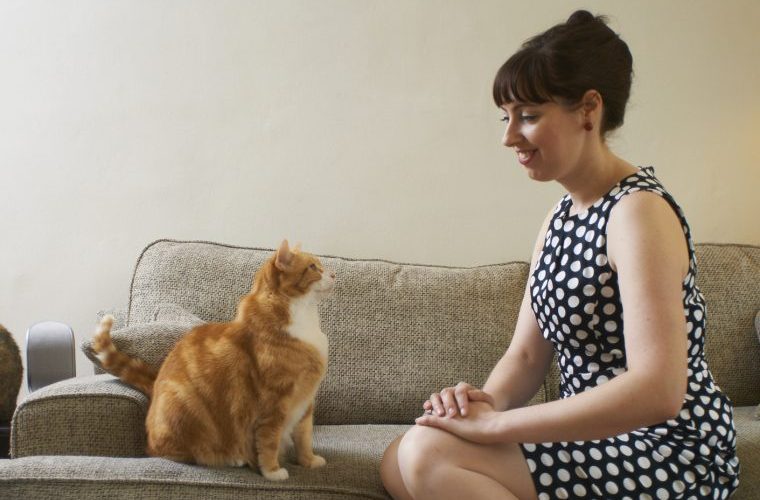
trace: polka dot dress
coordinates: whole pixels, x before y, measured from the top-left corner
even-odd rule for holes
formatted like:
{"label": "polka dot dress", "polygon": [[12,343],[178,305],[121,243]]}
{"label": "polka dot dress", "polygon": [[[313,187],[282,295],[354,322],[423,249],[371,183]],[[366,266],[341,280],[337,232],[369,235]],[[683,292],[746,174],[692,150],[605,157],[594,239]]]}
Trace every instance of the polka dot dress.
{"label": "polka dot dress", "polygon": [[690,267],[683,285],[683,302],[687,325],[688,345],[688,387],[681,412],[677,418],[610,438],[583,442],[527,443],[521,445],[540,499],[725,499],[738,487],[739,462],[735,454],[736,440],[732,404],[714,383],[704,356],[705,314],[704,298],[695,283],[696,263],[688,225],[680,208],[655,177],[650,166],[619,182],[611,191],[583,213],[570,215],[571,198],[567,194],[558,204],[547,232],[542,252],[530,280],[532,307],[543,335],[554,344],[560,370],[560,396],[566,398],[599,385],[626,371],[623,318],[616,273],[609,266],[606,254],[606,225],[613,206],[625,195],[641,190],[657,193],[668,201],[678,215],[689,244]]}

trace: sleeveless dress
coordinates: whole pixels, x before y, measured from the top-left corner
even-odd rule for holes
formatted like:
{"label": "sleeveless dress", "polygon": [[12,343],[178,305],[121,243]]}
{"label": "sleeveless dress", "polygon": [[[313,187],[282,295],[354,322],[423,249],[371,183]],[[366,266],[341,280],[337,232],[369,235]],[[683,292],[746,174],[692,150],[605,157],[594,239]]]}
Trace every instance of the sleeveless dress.
{"label": "sleeveless dress", "polygon": [[611,210],[622,197],[637,191],[649,191],[662,196],[678,215],[688,242],[690,263],[688,273],[683,283],[683,302],[688,340],[688,387],[680,414],[675,419],[605,439],[581,442],[525,443],[520,445],[528,464],[540,500],[559,499],[682,499],[727,498],[738,486],[739,462],[735,453],[736,441],[732,404],[714,382],[704,355],[705,315],[704,298],[695,282],[697,267],[689,227],[680,208],[654,175],[654,168],[646,167],[619,182],[613,189],[582,214],[570,215],[571,198],[566,194],[557,205],[549,226],[542,251],[530,279],[531,304],[543,336],[553,343],[560,372],[560,397],[566,398],[601,384],[626,371],[625,334],[616,272],[609,266],[606,251],[606,226]]}

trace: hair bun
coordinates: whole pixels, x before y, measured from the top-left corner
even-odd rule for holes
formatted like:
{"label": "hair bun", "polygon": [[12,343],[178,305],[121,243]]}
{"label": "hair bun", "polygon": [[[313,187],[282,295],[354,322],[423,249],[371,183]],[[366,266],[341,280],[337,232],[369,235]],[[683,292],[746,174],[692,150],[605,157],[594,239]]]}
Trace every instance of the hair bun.
{"label": "hair bun", "polygon": [[575,25],[588,23],[596,21],[596,17],[587,10],[578,10],[571,14],[566,23],[566,24],[571,25]]}

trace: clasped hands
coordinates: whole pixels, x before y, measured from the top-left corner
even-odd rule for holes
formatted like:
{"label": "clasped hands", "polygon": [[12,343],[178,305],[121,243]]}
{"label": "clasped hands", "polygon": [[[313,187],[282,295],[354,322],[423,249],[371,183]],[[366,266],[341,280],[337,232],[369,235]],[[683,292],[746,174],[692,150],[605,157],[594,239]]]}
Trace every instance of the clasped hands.
{"label": "clasped hands", "polygon": [[464,382],[460,382],[454,387],[449,387],[431,395],[429,399],[423,403],[424,414],[416,419],[416,425],[432,427],[447,431],[464,439],[481,444],[490,444],[499,442],[499,418],[502,414],[495,409],[495,401],[491,395]]}

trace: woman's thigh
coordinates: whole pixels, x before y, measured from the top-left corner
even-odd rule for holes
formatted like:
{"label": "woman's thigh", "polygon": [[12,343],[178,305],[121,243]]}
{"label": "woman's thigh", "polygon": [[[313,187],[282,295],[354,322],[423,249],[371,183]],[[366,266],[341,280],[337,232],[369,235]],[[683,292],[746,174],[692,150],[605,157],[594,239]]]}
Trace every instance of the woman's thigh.
{"label": "woman's thigh", "polygon": [[404,435],[396,439],[386,450],[381,469],[384,484],[391,494],[398,499],[411,498],[404,483],[404,477],[409,481],[423,480],[433,476],[433,472],[436,468],[451,467],[474,472],[493,481],[520,499],[535,499],[537,495],[529,469],[520,447],[514,443],[508,443],[493,445],[481,445],[467,441],[445,431],[429,427],[414,426]]}

